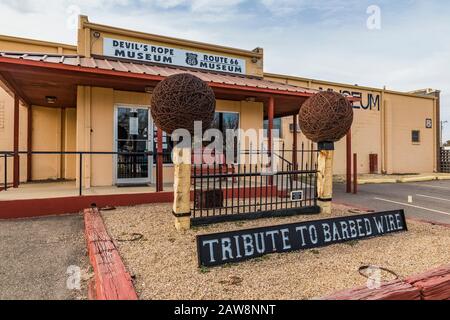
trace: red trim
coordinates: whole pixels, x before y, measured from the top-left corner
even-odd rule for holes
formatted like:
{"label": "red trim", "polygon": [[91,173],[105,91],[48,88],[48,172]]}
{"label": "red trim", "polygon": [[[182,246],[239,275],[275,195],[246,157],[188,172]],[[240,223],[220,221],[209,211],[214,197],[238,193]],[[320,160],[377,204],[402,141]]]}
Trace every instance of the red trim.
{"label": "red trim", "polygon": [[[138,79],[156,81],[162,81],[166,77],[153,75],[118,71],[84,67],[80,66],[74,66],[63,64],[50,63],[41,61],[36,61],[21,59],[0,57],[0,63],[20,65],[65,71],[69,71],[78,72],[96,75],[104,75]],[[282,90],[235,85],[213,82],[208,82],[209,86],[213,88],[220,88],[231,89],[250,92],[259,92],[277,95],[301,97],[309,97],[315,94],[314,93],[302,92],[297,92]]]}
{"label": "red trim", "polygon": [[63,214],[78,213],[95,203],[98,207],[115,206],[129,206],[154,203],[168,203],[173,202],[173,192],[163,192],[161,193],[129,194],[117,195],[106,195],[94,196],[72,197],[45,199],[21,200],[0,201],[0,219],[8,219],[25,218]]}
{"label": "red trim", "polygon": [[14,122],[13,135],[14,133],[13,142],[14,157],[13,174],[13,187],[18,189],[20,182],[20,165],[19,144],[19,137],[20,115],[20,103],[19,98],[16,93],[14,96]]}
{"label": "red trim", "polygon": [[293,116],[293,128],[294,126],[293,135],[293,150],[292,161],[294,166],[294,170],[297,170],[298,168],[298,153],[297,155],[298,149],[298,134],[297,129],[298,121],[298,116],[299,115],[295,114]]}
{"label": "red trim", "polygon": [[352,192],[352,142],[352,133],[351,128],[346,137],[346,185],[347,185],[346,190],[347,194]]}
{"label": "red trim", "polygon": [[163,192],[163,184],[164,186],[163,177],[163,132],[162,130],[158,128],[157,133],[157,153],[158,157],[157,158],[157,192]]}
{"label": "red trim", "polygon": [[95,287],[93,291],[96,300],[138,300],[137,294],[134,288],[131,276],[128,272],[113,241],[107,232],[106,227],[100,214],[98,209],[88,209],[84,210],[85,234],[89,257],[94,271]]}

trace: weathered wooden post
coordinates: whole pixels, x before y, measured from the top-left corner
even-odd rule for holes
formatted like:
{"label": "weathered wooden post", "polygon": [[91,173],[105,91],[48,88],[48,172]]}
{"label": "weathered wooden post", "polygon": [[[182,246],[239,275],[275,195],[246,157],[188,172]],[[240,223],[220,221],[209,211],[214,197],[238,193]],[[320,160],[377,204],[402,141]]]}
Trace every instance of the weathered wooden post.
{"label": "weathered wooden post", "polygon": [[318,156],[318,179],[317,183],[318,193],[318,203],[321,208],[322,213],[330,214],[333,194],[333,175],[334,153],[334,143],[332,142],[327,143],[323,142],[318,144],[319,155]]}
{"label": "weathered wooden post", "polygon": [[306,137],[312,141],[318,143],[318,148],[319,152],[318,159],[318,176],[317,181],[318,203],[321,208],[322,213],[331,213],[333,192],[333,177],[334,143],[343,138],[350,131],[353,121],[353,109],[352,105],[348,99],[339,93],[327,91],[328,92],[320,92],[307,100],[301,107],[299,119],[302,130]]}
{"label": "weathered wooden post", "polygon": [[191,169],[191,148],[175,147],[173,151],[174,173],[174,196],[173,213],[175,217],[175,226],[178,231],[186,230],[190,230],[190,217],[191,219],[190,209]]}
{"label": "weathered wooden post", "polygon": [[[182,137],[182,141],[175,145],[173,151],[174,173],[174,194],[173,213],[175,217],[175,227],[180,231],[190,229],[191,206],[192,141],[202,141],[202,137],[195,137],[195,133],[199,132],[202,136],[204,130],[209,129],[214,119],[216,103],[214,92],[205,82],[191,74],[184,73],[172,76],[167,78],[158,84],[153,93],[151,111],[153,119],[157,127],[170,135],[175,134]],[[195,124],[201,125],[201,130],[195,130]]]}

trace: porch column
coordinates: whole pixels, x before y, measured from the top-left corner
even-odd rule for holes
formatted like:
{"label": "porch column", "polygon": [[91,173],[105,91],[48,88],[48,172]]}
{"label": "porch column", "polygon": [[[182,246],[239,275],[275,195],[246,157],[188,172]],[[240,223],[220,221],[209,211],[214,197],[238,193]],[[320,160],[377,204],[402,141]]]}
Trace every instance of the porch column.
{"label": "porch column", "polygon": [[[273,97],[269,98],[268,119],[268,147],[269,159],[273,160],[273,137],[274,121],[275,105],[275,101]],[[274,180],[272,176],[269,179],[269,185],[273,187],[274,181]],[[270,165],[273,165],[272,161]]]}
{"label": "porch column", "polygon": [[19,98],[17,94],[14,94],[14,129],[13,127],[14,134],[13,149],[14,153],[13,178],[13,186],[14,188],[18,188],[20,183],[20,157],[18,151],[19,153],[19,129],[20,121],[19,123],[20,103]]}
{"label": "porch column", "polygon": [[275,102],[273,97],[269,97],[268,120],[268,150],[270,155],[272,154],[273,148],[273,134],[274,122]]}
{"label": "porch column", "polygon": [[27,153],[28,151],[27,158],[27,180],[28,182],[32,181],[32,150],[32,105],[28,105],[27,124]]}
{"label": "porch column", "polygon": [[163,192],[164,190],[163,183],[164,185],[163,178],[163,132],[162,130],[158,128],[157,131],[157,167],[156,186],[157,192]]}
{"label": "porch column", "polygon": [[298,168],[298,153],[297,155],[298,149],[298,135],[297,128],[298,124],[297,122],[298,118],[297,114],[294,114],[293,117],[293,125],[294,129],[293,136],[293,152],[292,159],[294,170],[297,170]]}

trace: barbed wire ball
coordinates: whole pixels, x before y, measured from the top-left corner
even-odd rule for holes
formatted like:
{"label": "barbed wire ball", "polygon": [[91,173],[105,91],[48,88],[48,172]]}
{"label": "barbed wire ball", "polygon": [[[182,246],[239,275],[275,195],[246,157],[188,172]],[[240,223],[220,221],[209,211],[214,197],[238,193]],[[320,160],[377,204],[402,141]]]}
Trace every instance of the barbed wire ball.
{"label": "barbed wire ball", "polygon": [[339,93],[328,91],[324,91],[316,94],[307,100],[300,109],[299,120],[302,131],[308,139],[316,143],[323,142],[336,142],[343,138],[349,131],[352,125],[354,116],[352,104],[346,97]]}
{"label": "barbed wire ball", "polygon": [[214,119],[215,114],[216,102],[215,95],[212,89],[203,81],[194,75],[186,73],[182,73],[168,77],[157,85],[153,93],[152,98],[151,114],[157,127],[171,135],[176,129],[187,129],[192,135],[194,132],[194,122],[198,121],[202,121],[203,130],[209,129]]}

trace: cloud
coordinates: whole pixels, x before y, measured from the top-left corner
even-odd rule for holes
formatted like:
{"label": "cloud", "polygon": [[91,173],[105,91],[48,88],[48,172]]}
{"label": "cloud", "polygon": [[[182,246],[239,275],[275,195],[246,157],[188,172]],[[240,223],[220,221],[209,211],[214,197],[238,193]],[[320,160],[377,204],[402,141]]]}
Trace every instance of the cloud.
{"label": "cloud", "polygon": [[[0,29],[3,34],[76,44],[76,30],[68,29],[67,22],[72,16],[67,9],[72,5],[78,6],[83,14],[89,15],[91,21],[124,28],[247,49],[252,49],[258,46],[265,48],[265,71],[340,82],[380,87],[385,85],[390,89],[407,91],[428,87],[442,89],[442,118],[450,121],[450,77],[445,70],[450,70],[450,42],[445,40],[450,32],[447,13],[450,9],[450,3],[439,1],[422,1],[402,0],[393,2],[385,0],[323,0],[310,1],[302,0],[98,0],[1,0],[0,5]],[[367,7],[375,3],[381,7],[382,21],[381,30],[371,31],[366,28]],[[445,137],[450,140],[450,123],[446,128]]]}

